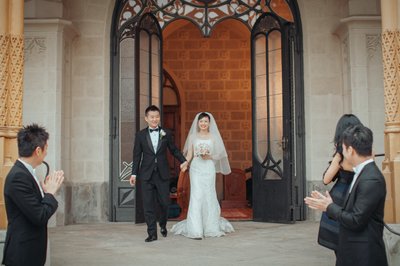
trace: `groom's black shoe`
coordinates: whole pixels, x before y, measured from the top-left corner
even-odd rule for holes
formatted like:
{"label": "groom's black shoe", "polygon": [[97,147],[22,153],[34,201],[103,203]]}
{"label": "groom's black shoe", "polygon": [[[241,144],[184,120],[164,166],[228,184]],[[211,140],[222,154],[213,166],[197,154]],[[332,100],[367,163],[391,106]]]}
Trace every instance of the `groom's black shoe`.
{"label": "groom's black shoe", "polygon": [[160,232],[163,237],[167,237],[167,233],[168,233],[167,229],[165,227],[161,227]]}
{"label": "groom's black shoe", "polygon": [[149,235],[145,240],[145,242],[151,242],[157,240],[157,236],[155,235]]}

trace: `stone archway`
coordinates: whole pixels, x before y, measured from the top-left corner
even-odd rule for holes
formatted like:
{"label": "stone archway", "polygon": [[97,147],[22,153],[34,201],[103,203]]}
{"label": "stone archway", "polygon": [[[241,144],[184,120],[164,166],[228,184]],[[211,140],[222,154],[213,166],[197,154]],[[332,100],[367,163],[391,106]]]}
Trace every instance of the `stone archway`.
{"label": "stone archway", "polygon": [[[215,71],[210,71],[208,61],[197,58],[192,58],[194,64],[190,64],[190,50],[201,49],[207,50],[213,37],[218,35],[218,27],[225,27],[224,23],[232,23],[250,29],[254,26],[258,18],[264,14],[269,14],[279,17],[282,23],[290,24],[290,33],[283,44],[294,48],[290,55],[288,54],[282,60],[291,59],[287,70],[291,72],[290,76],[291,80],[286,83],[290,88],[294,101],[292,112],[287,120],[296,131],[288,143],[297,142],[291,157],[299,161],[295,164],[296,169],[290,168],[286,174],[288,178],[293,179],[292,184],[298,198],[293,201],[301,203],[293,209],[292,219],[305,219],[304,208],[301,199],[304,195],[305,180],[304,147],[304,126],[301,27],[297,3],[278,0],[264,2],[259,5],[255,3],[245,5],[240,1],[222,1],[217,3],[213,1],[171,1],[163,5],[153,2],[136,1],[122,1],[116,4],[112,29],[113,73],[111,90],[114,96],[119,98],[119,43],[130,38],[134,40],[138,21],[140,17],[149,12],[156,17],[161,28],[167,37],[163,37],[163,41],[169,38],[168,27],[173,33],[182,32],[183,39],[188,38],[186,42],[187,47],[180,47],[180,51],[173,51],[169,55],[167,43],[163,56],[165,64],[176,64],[172,68],[184,68],[186,62],[186,69],[177,75],[181,82],[187,79],[188,83],[185,89],[185,124],[200,110],[214,110],[226,131],[222,133],[227,140],[227,145],[232,147],[231,157],[235,158],[233,164],[243,169],[248,167],[252,159],[251,149],[253,136],[250,136],[251,128],[254,117],[243,112],[233,111],[238,109],[252,110],[252,102],[251,93],[246,94],[244,88],[250,91],[252,82],[250,72],[244,73],[240,68],[249,69],[250,65],[249,46],[249,39],[241,43],[223,35],[229,34],[229,27],[218,37],[222,39],[216,41],[218,47],[225,45],[224,38],[228,49],[236,46],[233,52],[227,51],[209,51],[209,58],[221,58],[211,63]],[[230,69],[225,69],[225,61],[229,61],[231,56],[241,56],[246,57],[246,51],[248,60],[241,64],[233,61]],[[189,32],[184,32],[184,27],[194,27],[196,34],[195,38],[206,37],[208,39],[189,40]],[[117,175],[118,162],[113,162],[111,167],[113,172]],[[179,47],[183,42],[176,41],[174,48]],[[198,57],[200,53],[192,52],[192,56]],[[202,93],[208,89],[211,93]],[[231,138],[241,141],[234,142]],[[183,18],[185,22],[178,22]],[[231,101],[235,98],[239,101]],[[288,194],[288,198],[293,198]]]}

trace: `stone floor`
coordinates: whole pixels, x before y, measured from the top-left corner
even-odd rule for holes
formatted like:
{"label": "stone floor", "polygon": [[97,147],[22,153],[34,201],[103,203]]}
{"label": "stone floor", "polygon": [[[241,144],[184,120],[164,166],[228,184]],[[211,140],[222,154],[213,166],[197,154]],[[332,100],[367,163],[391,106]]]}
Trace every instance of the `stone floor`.
{"label": "stone floor", "polygon": [[[333,252],[318,245],[316,239],[319,223],[311,222],[299,222],[295,224],[278,224],[249,222],[233,222],[236,232],[220,238],[208,238],[204,240],[193,240],[180,236],[169,235],[151,243],[145,243],[146,229],[145,225],[138,225],[127,223],[88,224],[80,225],[73,225],[50,228],[50,258],[52,266],[70,265],[77,266],[83,265],[87,266],[136,265],[172,265],[176,266],[193,265],[211,266],[216,265],[254,265],[317,266],[334,265],[335,257]],[[168,222],[169,229],[175,222]]]}

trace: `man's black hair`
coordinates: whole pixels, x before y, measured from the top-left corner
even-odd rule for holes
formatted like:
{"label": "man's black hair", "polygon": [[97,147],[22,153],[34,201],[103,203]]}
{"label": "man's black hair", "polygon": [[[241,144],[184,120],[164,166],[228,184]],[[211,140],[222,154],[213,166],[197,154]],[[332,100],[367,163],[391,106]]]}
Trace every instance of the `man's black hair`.
{"label": "man's black hair", "polygon": [[32,156],[36,148],[39,147],[44,150],[46,144],[49,137],[49,133],[45,129],[44,127],[39,126],[36,124],[32,124],[23,127],[17,134],[18,150],[20,157],[28,157]]}
{"label": "man's black hair", "polygon": [[152,105],[148,107],[147,107],[145,111],[145,116],[147,116],[150,111],[155,111],[161,113],[159,108],[157,106],[153,105]]}
{"label": "man's black hair", "polygon": [[348,128],[343,132],[342,139],[343,144],[347,147],[351,146],[360,156],[372,156],[373,135],[372,131],[368,128],[362,125],[357,125]]}

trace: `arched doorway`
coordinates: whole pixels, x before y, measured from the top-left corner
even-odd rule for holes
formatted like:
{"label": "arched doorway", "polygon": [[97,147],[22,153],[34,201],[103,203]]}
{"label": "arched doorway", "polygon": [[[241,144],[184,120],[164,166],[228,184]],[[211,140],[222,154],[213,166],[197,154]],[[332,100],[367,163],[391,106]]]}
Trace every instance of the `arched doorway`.
{"label": "arched doorway", "polygon": [[[179,91],[176,84],[174,80],[168,72],[164,68],[163,75],[163,104],[162,108],[163,112],[163,127],[169,129],[173,136],[173,138],[178,149],[181,149],[181,130],[180,132],[181,124],[181,101]],[[180,170],[180,162],[173,157],[170,153],[167,154],[170,168],[171,184],[171,192],[177,191],[176,190],[177,183]]]}
{"label": "arched doorway", "polygon": [[[131,39],[132,44],[130,52],[140,51],[138,39],[142,38],[138,30],[138,24],[144,16],[152,17],[149,23],[142,25],[151,28],[160,28],[162,32],[167,26],[178,19],[184,19],[196,26],[204,37],[211,37],[215,27],[225,20],[234,19],[246,26],[252,34],[249,41],[252,45],[251,68],[249,75],[251,89],[248,110],[252,115],[248,118],[242,116],[249,121],[251,144],[248,148],[251,152],[249,160],[253,167],[252,176],[254,192],[253,199],[255,210],[262,210],[254,213],[254,220],[289,222],[305,219],[303,202],[305,177],[304,150],[304,128],[301,33],[301,25],[297,4],[293,1],[276,0],[266,1],[260,4],[256,1],[171,1],[165,2],[137,1],[120,1],[116,4],[112,34],[112,82],[111,87],[112,95],[111,110],[113,119],[111,123],[111,171],[110,175],[111,193],[111,216],[113,221],[132,220],[135,212],[135,220],[139,221],[140,205],[135,196],[135,191],[127,185],[124,175],[129,174],[129,159],[128,152],[133,144],[134,132],[139,129],[142,118],[138,113],[144,110],[143,104],[155,101],[151,95],[159,95],[155,98],[162,101],[163,95],[161,83],[157,87],[148,86],[149,93],[139,94],[144,90],[140,85],[141,80],[156,80],[160,77],[151,75],[153,68],[146,68],[150,71],[139,71],[144,68],[140,63],[140,53],[136,52],[130,59],[126,60],[121,48],[125,39]],[[264,19],[267,15],[274,18],[280,26],[280,57],[266,46],[264,51],[255,50],[260,34],[265,33],[265,40],[269,40],[270,25]],[[277,64],[281,69],[281,114],[271,113],[271,103],[276,107],[279,101],[273,101],[276,97],[269,93],[268,85],[274,76],[268,72],[268,63],[278,59]],[[163,64],[163,37],[160,33],[159,45],[157,49],[150,45],[147,53],[161,56],[157,64]],[[124,135],[122,128],[124,110],[128,112],[124,115],[130,118],[130,131]],[[130,100],[131,110],[121,109],[121,98],[124,93],[131,94],[123,100]],[[180,124],[183,126],[195,116],[183,108],[181,114],[186,120]],[[132,85],[121,86],[121,84],[130,84],[124,79],[123,72],[131,73]],[[261,67],[255,65],[258,61],[256,54],[264,57],[264,73]],[[280,181],[271,177],[268,173],[273,173],[280,168]],[[230,121],[233,117],[222,112],[220,121]],[[191,103],[199,105],[198,111],[208,105],[192,99]],[[231,133],[235,123],[229,123],[226,135]],[[271,199],[270,195],[282,195],[286,198]],[[273,205],[274,200],[283,201],[281,205]],[[220,100],[219,104],[232,104],[231,102]],[[271,168],[272,157],[277,167]],[[130,61],[130,66],[123,65],[123,61]],[[264,80],[264,86],[260,85],[259,80]],[[129,199],[130,205],[122,205]],[[284,216],[278,208],[284,209]],[[118,213],[125,213],[120,219]],[[278,51],[278,45],[272,49]],[[121,160],[124,155],[127,161]],[[276,131],[269,130],[277,127]],[[271,143],[278,144],[271,147]],[[276,155],[282,159],[275,159]],[[276,56],[269,57],[272,53]],[[274,123],[280,119],[280,123]],[[131,95],[136,95],[136,99]]]}

